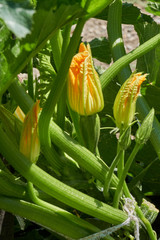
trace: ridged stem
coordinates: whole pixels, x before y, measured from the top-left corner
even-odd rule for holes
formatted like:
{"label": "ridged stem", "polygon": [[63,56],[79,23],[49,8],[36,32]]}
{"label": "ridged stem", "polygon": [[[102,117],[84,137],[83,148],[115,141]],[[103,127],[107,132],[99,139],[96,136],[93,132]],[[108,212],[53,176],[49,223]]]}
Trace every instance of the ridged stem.
{"label": "ridged stem", "polygon": [[[121,14],[122,10],[122,1],[120,0],[115,0],[110,6],[109,10],[108,27],[108,33],[112,51],[113,57],[114,55],[115,64],[112,65],[109,71],[109,74],[116,76],[119,71],[121,70],[121,71],[118,76],[121,83],[123,83],[126,79],[126,75],[128,79],[129,74],[130,76],[131,71],[129,67],[126,67],[129,63],[156,47],[160,42],[160,34],[158,34],[154,37],[138,47],[138,48],[134,50],[128,54],[124,56],[123,55],[125,54],[123,42],[121,36],[122,38],[121,22],[120,20],[121,16],[117,18],[117,15]],[[151,225],[148,221],[143,215],[142,211],[137,206],[136,210],[136,212],[138,208],[139,215],[146,227],[149,235],[152,240],[155,240],[156,238],[153,232]],[[103,87],[107,85],[111,80],[108,75],[106,80],[104,81],[105,77],[107,76],[107,72],[105,72],[102,77],[102,85]],[[138,102],[140,112],[143,112],[143,108],[147,105],[145,101],[141,99],[141,105],[139,101]],[[131,197],[130,193],[126,184],[124,184],[124,189],[126,197]],[[160,135],[160,127],[156,126],[155,122],[154,120],[153,127],[154,128],[156,128],[156,132],[158,131]],[[153,136],[156,137],[153,131],[152,130],[151,140]],[[120,39],[121,44],[119,44],[119,37]],[[157,141],[159,140],[159,136],[156,140]],[[114,69],[114,67],[116,67],[119,69]],[[144,111],[148,110],[146,107]],[[143,119],[146,116],[142,116]],[[115,48],[116,44],[118,46]],[[118,18],[118,21],[115,20]],[[115,71],[113,74],[113,70]]]}
{"label": "ridged stem", "polygon": [[[82,146],[61,129],[54,121],[50,121],[50,129],[51,139],[53,143],[70,156],[78,162],[78,164],[88,171],[103,183],[107,172],[108,172],[109,168],[104,162],[104,161],[97,157],[84,147]],[[33,104],[33,101],[28,94],[27,94],[22,86],[16,82],[12,83],[14,91],[12,92],[13,96],[17,103],[25,113],[29,111],[29,110]],[[112,183],[111,181],[112,186],[116,186],[118,182],[117,178],[114,174],[113,176]]]}
{"label": "ridged stem", "polygon": [[[40,189],[62,202],[85,213],[100,219],[109,223],[116,224],[122,223],[127,219],[127,215],[123,211],[114,208],[102,202],[83,193],[61,182],[48,174],[36,165],[32,163],[21,154],[18,149],[16,149],[14,145],[7,135],[4,132],[0,127],[0,136],[1,134],[0,143],[0,152],[17,171],[29,181],[31,182]],[[10,151],[7,150],[10,149]]]}
{"label": "ridged stem", "polygon": [[[30,197],[33,202],[34,203],[40,206],[50,210],[54,212],[56,212],[61,215],[62,215],[62,217],[68,221],[72,224],[73,224],[72,228],[76,227],[76,225],[83,227],[84,229],[88,231],[92,231],[94,232],[99,231],[99,229],[95,227],[91,224],[88,223],[82,219],[78,218],[70,213],[58,207],[43,200],[37,197],[34,187],[32,183],[33,182],[28,182],[27,187],[28,185],[28,192]],[[68,229],[69,231],[71,230],[69,229]]]}
{"label": "ridged stem", "polygon": [[[43,109],[40,116],[39,123],[39,132],[41,144],[42,148],[47,159],[48,159],[48,157],[54,161],[55,161],[55,165],[54,169],[55,169],[59,172],[61,168],[61,165],[59,168],[59,161],[56,162],[56,158],[55,157],[54,159],[51,151],[52,149],[49,130],[49,124],[57,102],[58,101],[61,94],[64,86],[66,82],[66,78],[68,73],[68,71],[72,57],[76,50],[78,46],[79,41],[82,29],[83,29],[84,21],[82,18],[78,23],[71,40],[64,58],[62,62],[51,90]],[[48,153],[48,156],[45,154]]]}
{"label": "ridged stem", "polygon": [[[98,229],[94,226],[93,229],[85,228],[81,222],[81,226],[75,222],[74,221],[75,219],[71,221],[67,219],[65,212],[66,211],[61,211],[58,207],[52,208],[52,210],[42,207],[26,201],[13,198],[3,197],[5,196],[0,195],[0,208],[4,210],[23,217],[28,219],[29,220],[39,224],[52,231],[56,232],[65,237],[67,236],[70,239],[78,239],[82,237],[84,237],[94,232]],[[87,223],[88,226],[93,225]]]}

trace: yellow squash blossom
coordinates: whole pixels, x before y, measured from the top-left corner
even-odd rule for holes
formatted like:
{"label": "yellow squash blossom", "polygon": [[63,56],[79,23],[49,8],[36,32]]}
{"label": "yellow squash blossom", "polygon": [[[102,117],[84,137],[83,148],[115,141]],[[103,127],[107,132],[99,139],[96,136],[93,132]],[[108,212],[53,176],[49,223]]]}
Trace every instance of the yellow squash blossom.
{"label": "yellow squash blossom", "polygon": [[38,115],[40,111],[39,102],[38,100],[33,106],[32,108],[25,117],[21,134],[20,143],[20,152],[24,155],[32,162],[36,162],[38,158],[40,151],[40,143],[38,133]]}
{"label": "yellow squash blossom", "polygon": [[88,43],[87,47],[82,43],[81,42],[79,49],[79,53],[74,56],[71,63],[69,71],[68,88],[68,99],[70,107],[75,111],[81,115],[85,115],[85,116],[94,114],[102,110],[104,106],[103,94],[102,93],[101,86],[98,74],[97,73],[94,68],[92,59],[91,50],[89,45]]}
{"label": "yellow squash blossom", "polygon": [[120,89],[116,97],[113,108],[114,117],[116,122],[116,125],[118,128],[123,130],[129,126],[129,125],[133,120],[135,112],[136,106],[136,101],[140,92],[140,89],[141,85],[146,79],[147,74],[143,74],[143,76],[141,72],[137,73],[133,73],[124,83]]}
{"label": "yellow squash blossom", "polygon": [[19,106],[18,106],[15,111],[14,113],[14,117],[15,116],[22,122],[24,122],[25,116],[25,115]]}

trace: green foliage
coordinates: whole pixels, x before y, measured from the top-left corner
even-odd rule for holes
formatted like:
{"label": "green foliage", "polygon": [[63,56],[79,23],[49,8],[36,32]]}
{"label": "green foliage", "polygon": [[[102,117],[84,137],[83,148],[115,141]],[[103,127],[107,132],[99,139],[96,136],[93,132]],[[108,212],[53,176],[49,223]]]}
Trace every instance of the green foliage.
{"label": "green foliage", "polygon": [[159,1],[152,1],[154,2],[149,2],[147,8],[146,6],[146,10],[150,13],[155,15],[160,16],[160,5]]}
{"label": "green foliage", "polygon": [[93,39],[90,43],[89,41],[91,49],[93,58],[95,58],[100,61],[103,62],[108,63],[108,65],[111,61],[111,54],[109,46],[109,41],[105,38],[100,38],[98,39],[97,38]]}
{"label": "green foliage", "polygon": [[[102,230],[120,224],[120,229],[116,231],[110,236],[106,236],[105,240],[134,239],[134,223],[127,230],[122,227],[128,216],[124,209],[124,198],[131,198],[130,191],[137,202],[134,215],[139,217],[143,223],[140,234],[141,240],[156,240],[152,226],[149,222],[155,210],[156,214],[154,220],[159,224],[156,218],[159,210],[154,207],[148,210],[150,215],[143,213],[140,208],[142,198],[160,195],[159,177],[160,178],[159,148],[154,146],[160,145],[160,126],[158,120],[153,120],[154,110],[152,110],[151,123],[148,118],[143,120],[149,111],[141,96],[140,100],[141,108],[127,132],[120,131],[116,128],[113,116],[113,105],[121,84],[130,73],[129,67],[125,67],[133,60],[137,59],[137,71],[149,74],[141,89],[141,93],[146,99],[148,104],[155,109],[155,115],[159,118],[160,110],[160,25],[154,22],[152,17],[142,13],[140,9],[132,4],[118,0],[70,0],[45,0],[0,0],[0,101],[2,98],[0,110],[0,208],[27,219],[27,223],[22,233],[16,222],[15,239],[44,239],[48,240],[57,239],[82,239],[86,236],[93,240],[93,234],[98,232],[98,239],[102,236]],[[95,66],[102,84],[104,99],[104,109],[97,115],[86,118],[79,115],[71,110],[67,98],[67,80],[70,63],[80,42],[80,37],[85,21],[92,17],[106,20],[106,31],[108,31],[108,38],[95,38],[90,43],[93,58],[111,65],[107,70]],[[36,100],[40,100],[41,112],[39,116],[34,112],[38,125],[41,144],[41,153],[36,164],[30,163],[25,155],[19,151],[19,138],[23,124],[13,114],[18,105],[26,114]],[[140,47],[126,56],[121,56],[125,53],[121,35],[121,24],[130,24],[134,26],[139,38]],[[159,1],[152,1],[148,6],[147,10],[155,15],[160,15]],[[26,79],[19,81],[16,76],[20,73],[26,73]],[[89,88],[93,82],[87,76],[84,83]],[[81,70],[85,77],[87,65]],[[75,22],[77,24],[73,32],[72,26]],[[38,77],[36,77],[34,71],[38,71]],[[33,95],[30,94],[30,86],[33,91]],[[108,175],[110,180],[105,183]],[[150,134],[152,142],[148,141]],[[30,222],[36,222],[40,227]],[[73,77],[72,81],[77,82]],[[77,64],[81,64],[80,59]],[[29,75],[33,77],[27,79]],[[143,119],[139,120],[142,115]]]}
{"label": "green foliage", "polygon": [[24,38],[26,35],[31,33],[31,28],[33,23],[33,19],[32,18],[35,11],[32,8],[29,0],[20,1],[16,0],[11,1],[5,0],[1,0],[0,3],[0,17],[4,22],[8,28],[10,30],[19,38]]}
{"label": "green foliage", "polygon": [[[51,1],[48,5],[48,9],[46,9],[45,1],[40,3],[36,12],[34,15],[34,23],[31,34],[26,36],[26,38],[19,42],[18,51],[20,53],[15,55],[7,49],[1,57],[0,61],[2,61],[4,65],[3,66],[7,69],[6,74],[2,74],[1,79],[2,84],[0,90],[0,95],[4,92],[17,74],[22,71],[25,66],[30,59],[37,54],[39,50],[44,46],[49,38],[56,33],[56,30],[61,27],[65,24],[72,20],[73,20],[83,13],[83,9],[78,4],[70,5],[66,8],[64,4],[55,5],[55,2]],[[15,40],[11,40],[11,44],[13,45],[12,50],[15,45]],[[53,9],[57,9],[54,12]]]}
{"label": "green foliage", "polygon": [[[154,85],[155,84],[159,81],[160,61],[160,46],[157,46],[157,47],[142,57],[138,59],[137,63],[137,67],[138,71],[143,71],[149,73],[149,74],[148,78],[150,83],[151,81]],[[152,24],[148,23],[143,24],[145,23],[136,24],[135,26],[135,30],[137,31],[139,38],[141,44],[142,44],[152,37],[159,33],[160,31],[160,27],[157,23],[153,22]]]}
{"label": "green foliage", "polygon": [[[145,72],[149,74],[147,78],[148,78],[149,84],[144,84],[143,91],[142,89],[142,94],[144,95],[148,102],[150,106],[155,108],[156,112],[159,113],[159,104],[157,104],[159,101],[159,87],[160,81],[159,77],[160,73],[160,46],[158,45],[157,47],[137,60],[137,70],[140,71]],[[141,44],[145,42],[149,39],[154,36],[160,32],[160,27],[157,23],[153,22],[152,24],[143,24],[143,23],[135,25],[135,30],[137,31],[139,38]]]}
{"label": "green foliage", "polygon": [[[132,4],[130,3],[125,2],[122,6],[122,23],[125,24],[135,24],[141,22],[149,22],[151,23],[153,21],[151,17],[148,15],[141,13],[140,9]],[[95,16],[97,17],[97,18],[105,20],[108,20],[108,9],[110,8],[107,8],[102,11],[102,12]]]}

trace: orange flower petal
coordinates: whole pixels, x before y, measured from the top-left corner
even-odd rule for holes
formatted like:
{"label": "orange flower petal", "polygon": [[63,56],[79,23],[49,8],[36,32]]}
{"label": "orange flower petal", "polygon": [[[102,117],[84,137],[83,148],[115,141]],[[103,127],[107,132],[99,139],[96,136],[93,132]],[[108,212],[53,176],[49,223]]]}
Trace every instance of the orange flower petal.
{"label": "orange flower petal", "polygon": [[91,115],[98,112],[102,110],[104,105],[103,95],[102,93],[100,81],[98,75],[94,69],[92,59],[91,52],[89,44],[88,43],[87,47],[82,43],[81,42],[79,49],[79,53],[74,56],[71,63],[69,71],[68,80],[68,99],[70,106],[73,110],[77,112],[81,115]]}

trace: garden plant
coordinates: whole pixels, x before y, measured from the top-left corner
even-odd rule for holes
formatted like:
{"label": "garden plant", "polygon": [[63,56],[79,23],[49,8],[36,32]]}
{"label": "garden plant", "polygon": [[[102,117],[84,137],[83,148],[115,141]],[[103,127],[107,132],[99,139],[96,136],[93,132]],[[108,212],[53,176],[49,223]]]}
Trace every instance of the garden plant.
{"label": "garden plant", "polygon": [[[111,240],[115,239],[132,240],[156,240],[160,235],[160,221],[159,217],[160,195],[160,65],[160,25],[154,21],[154,15],[160,15],[160,4],[158,0],[144,1],[146,8],[146,14],[142,13],[140,9],[130,2],[119,0],[15,0],[0,0],[0,207],[1,211],[0,220],[0,235],[3,240],[18,240],[32,239],[36,240],[69,239],[94,240],[102,239]],[[82,42],[82,32],[85,22],[91,18],[103,19],[106,23],[106,31],[109,38],[96,38],[89,42]],[[126,54],[122,33],[122,24],[132,24],[139,38],[139,46],[132,51]],[[104,69],[94,63],[94,58],[109,65],[108,69]],[[136,68],[131,70],[130,64],[136,60]]]}

